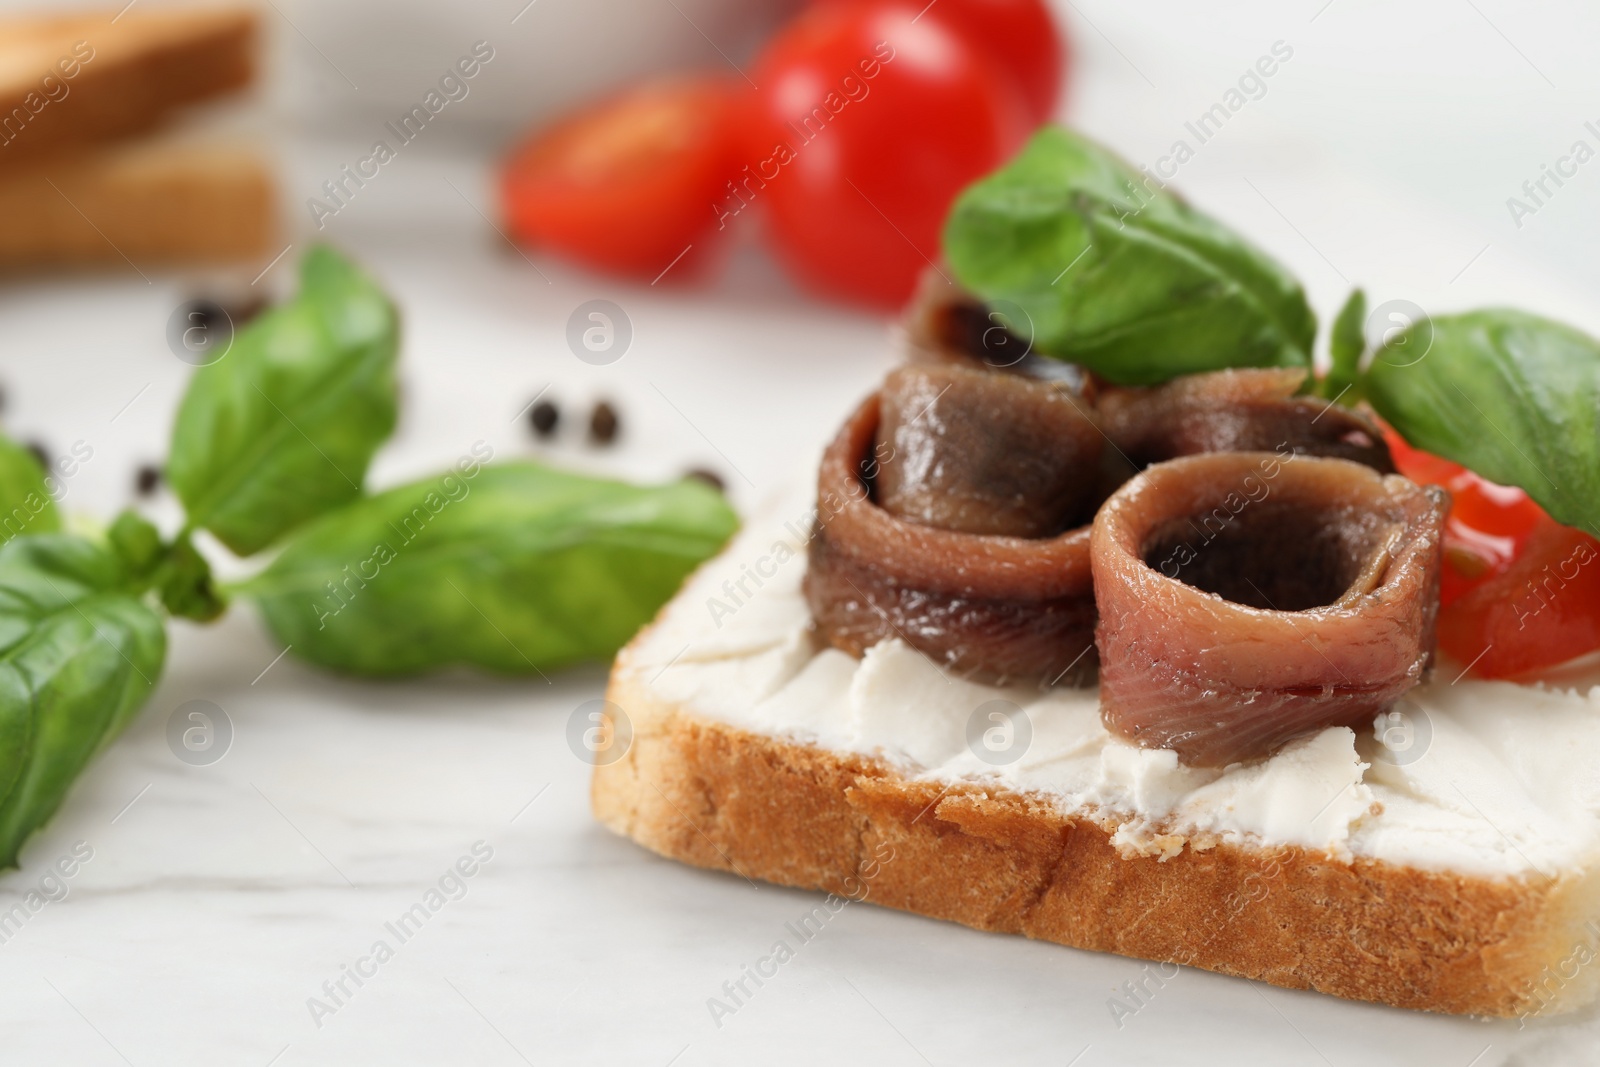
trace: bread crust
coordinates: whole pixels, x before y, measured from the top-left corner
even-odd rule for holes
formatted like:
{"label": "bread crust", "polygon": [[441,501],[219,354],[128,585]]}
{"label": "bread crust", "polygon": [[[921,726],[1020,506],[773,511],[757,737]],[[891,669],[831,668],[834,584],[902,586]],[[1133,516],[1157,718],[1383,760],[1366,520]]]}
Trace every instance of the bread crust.
{"label": "bread crust", "polygon": [[[248,8],[130,9],[119,15],[115,7],[97,13],[40,17],[16,16],[0,20],[0,39],[7,42],[9,76],[0,81],[0,120],[10,116],[14,124],[0,133],[0,168],[31,161],[61,150],[141,133],[160,125],[175,108],[249,85],[256,73],[257,15]],[[90,49],[93,57],[78,63],[75,74],[65,78],[57,62],[80,58]],[[66,94],[43,105],[45,77],[54,79],[49,91]]]}
{"label": "bread crust", "polygon": [[0,232],[0,271],[52,267],[107,266],[118,269],[168,263],[257,261],[272,253],[277,226],[275,182],[268,166],[256,151],[239,145],[174,143],[161,138],[151,143],[122,144],[67,154],[0,174],[0,216],[11,221]]}
{"label": "bread crust", "polygon": [[607,698],[628,715],[633,737],[623,757],[594,769],[591,791],[593,813],[605,826],[670,859],[785,885],[819,889],[973,927],[1156,961],[1173,962],[1278,985],[1420,1010],[1500,1016],[1550,1015],[1580,1006],[1595,994],[1597,966],[1569,967],[1576,944],[1594,945],[1597,876],[1582,871],[1535,879],[1493,878],[1419,869],[1363,858],[1346,861],[1298,847],[1186,846],[1172,856],[1123,855],[1111,839],[1117,827],[1085,813],[1064,814],[1047,798],[976,783],[945,784],[906,776],[882,760],[747,731],[665,703],[653,694],[624,649],[612,673]]}

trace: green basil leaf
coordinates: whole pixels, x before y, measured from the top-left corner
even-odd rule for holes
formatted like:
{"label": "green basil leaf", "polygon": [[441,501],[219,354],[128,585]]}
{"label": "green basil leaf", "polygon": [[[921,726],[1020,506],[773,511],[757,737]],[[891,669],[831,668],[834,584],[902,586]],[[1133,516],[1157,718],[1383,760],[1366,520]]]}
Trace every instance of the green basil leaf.
{"label": "green basil leaf", "polygon": [[1359,390],[1355,388],[1359,378],[1360,362],[1365,350],[1364,330],[1366,314],[1366,299],[1363,290],[1356,288],[1351,294],[1335,319],[1330,336],[1331,369],[1322,382],[1321,395],[1329,399],[1338,399],[1347,404],[1353,404],[1359,397]]}
{"label": "green basil leaf", "polygon": [[1078,363],[1119,384],[1153,384],[1184,374],[1241,366],[1310,366],[1316,322],[1301,287],[1284,269],[1217,222],[1195,210],[1104,149],[1059,127],[1044,127],[1011,163],[962,192],[942,233],[944,254],[962,285],[991,304],[1012,305],[1031,319],[1031,339],[1038,352]]}
{"label": "green basil leaf", "polygon": [[1600,536],[1600,343],[1569,326],[1517,310],[1487,309],[1418,322],[1377,351],[1364,379],[1366,399],[1410,444],[1461,464],[1492,481],[1521,488],[1557,520]]}
{"label": "green basil leaf", "polygon": [[722,496],[690,479],[661,487],[638,487],[518,462],[491,466],[462,464],[450,473],[359,500],[301,530],[267,569],[240,590],[255,599],[273,633],[297,654],[327,667],[364,674],[393,675],[461,664],[514,673],[543,671],[575,661],[609,658],[674,594],[689,571],[720,548],[737,524]]}
{"label": "green basil leaf", "polygon": [[264,313],[239,331],[223,358],[196,371],[178,412],[166,475],[185,506],[191,526],[209,530],[231,549],[244,556],[262,549],[299,524],[359,496],[371,456],[392,431],[397,418],[396,363],[398,328],[395,308],[369,278],[330,249],[317,246],[302,260],[300,293],[288,303]]}
{"label": "green basil leaf", "polygon": [[147,698],[160,673],[166,653],[162,618],[128,589],[128,575],[115,553],[81,538],[52,534],[16,539],[0,550],[0,799],[0,866],[14,866],[21,844],[56,811],[70,786],[94,754],[122,729]]}
{"label": "green basil leaf", "polygon": [[60,529],[60,518],[53,498],[48,488],[44,471],[33,452],[0,435],[0,543],[23,534],[50,533]]}

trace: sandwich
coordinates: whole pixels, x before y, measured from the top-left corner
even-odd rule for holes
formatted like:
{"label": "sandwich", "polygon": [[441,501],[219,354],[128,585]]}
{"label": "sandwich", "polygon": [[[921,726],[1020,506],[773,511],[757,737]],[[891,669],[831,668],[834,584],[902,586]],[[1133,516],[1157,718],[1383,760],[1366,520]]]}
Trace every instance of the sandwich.
{"label": "sandwich", "polygon": [[[814,889],[994,931],[1410,1009],[1519,1018],[1572,1012],[1600,994],[1600,794],[1600,692],[1480,677],[1440,653],[1441,588],[1458,578],[1450,492],[1396,470],[1412,453],[1394,428],[1413,426],[1376,363],[1363,380],[1375,407],[1316,396],[1308,365],[1221,366],[1136,385],[1107,378],[1131,363],[1041,357],[995,300],[936,277],[908,318],[905,362],[848,416],[822,455],[815,481],[758,514],[615,660],[590,795],[601,824],[668,858],[772,883]],[[1136,204],[1170,236],[1191,208]],[[1441,320],[1435,359],[1456,350]],[[1600,345],[1571,355],[1600,369]],[[1096,160],[1096,182],[1117,164]]]}

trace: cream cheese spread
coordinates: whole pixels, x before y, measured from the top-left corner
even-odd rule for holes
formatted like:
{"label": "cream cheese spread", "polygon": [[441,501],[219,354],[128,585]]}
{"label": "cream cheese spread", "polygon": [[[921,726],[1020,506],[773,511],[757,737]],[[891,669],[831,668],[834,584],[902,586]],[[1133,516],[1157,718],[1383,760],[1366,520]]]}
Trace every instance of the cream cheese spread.
{"label": "cream cheese spread", "polygon": [[897,638],[881,642],[860,659],[812,643],[809,611],[800,592],[811,514],[800,497],[751,522],[722,555],[699,570],[622,663],[658,699],[750,731],[884,759],[909,777],[988,786],[1047,797],[1064,813],[1084,815],[1115,829],[1114,841],[1125,853],[1165,856],[1226,841],[1262,846],[1295,845],[1347,860],[1358,857],[1474,875],[1534,877],[1589,864],[1600,856],[1600,687],[1584,690],[1471,680],[1442,669],[1369,729],[1330,728],[1298,740],[1264,761],[1220,769],[1185,767],[1170,750],[1144,749],[1111,736],[1101,724],[1095,689],[1000,688],[955,677]]}

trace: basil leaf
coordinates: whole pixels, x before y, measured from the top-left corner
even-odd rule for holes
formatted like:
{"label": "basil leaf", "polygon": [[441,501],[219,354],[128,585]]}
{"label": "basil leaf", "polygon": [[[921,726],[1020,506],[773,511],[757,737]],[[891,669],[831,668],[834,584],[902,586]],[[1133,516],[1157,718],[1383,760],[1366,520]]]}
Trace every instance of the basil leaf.
{"label": "basil leaf", "polygon": [[1411,444],[1461,464],[1492,481],[1521,488],[1557,520],[1600,536],[1600,343],[1569,326],[1512,309],[1487,309],[1418,322],[1378,350],[1363,381],[1368,402]]}
{"label": "basil leaf", "polygon": [[167,476],[187,510],[190,526],[208,529],[232,550],[244,556],[262,549],[299,524],[358,496],[372,455],[393,430],[397,415],[396,377],[397,317],[392,305],[372,281],[330,249],[317,246],[304,257],[301,270],[301,291],[293,301],[264,313],[239,331],[223,358],[196,371],[180,407],[173,433]]}
{"label": "basil leaf", "polygon": [[60,529],[59,514],[46,482],[45,472],[33,452],[0,435],[0,543],[25,533],[50,533]]}
{"label": "basil leaf", "polygon": [[990,303],[1009,302],[1031,319],[1033,344],[1040,353],[1080,363],[1115,384],[1153,384],[1184,374],[1241,366],[1310,366],[1316,323],[1301,286],[1274,261],[1100,147],[1059,127],[1044,127],[1011,163],[961,193],[942,233],[944,254],[963,286]]}
{"label": "basil leaf", "polygon": [[720,548],[737,524],[734,515],[719,493],[690,480],[659,487],[640,487],[561,472],[530,463],[472,465],[361,500],[304,528],[264,572],[240,590],[254,597],[272,632],[299,655],[327,667],[364,674],[393,675],[461,664],[514,673],[544,671],[573,661],[608,658],[639,629],[678,588],[689,571]]}
{"label": "basil leaf", "polygon": [[69,787],[93,755],[123,728],[145,701],[160,673],[165,654],[165,636],[160,616],[127,589],[128,575],[113,552],[78,537],[53,534],[15,539],[0,550],[0,798],[0,866],[14,866],[21,844],[57,810]]}
{"label": "basil leaf", "polygon": [[1353,404],[1359,397],[1359,390],[1355,388],[1359,379],[1361,358],[1365,350],[1364,328],[1366,315],[1366,299],[1363,290],[1358,288],[1353,291],[1338,314],[1332,327],[1330,339],[1331,368],[1322,383],[1321,395],[1331,400],[1340,399],[1347,404]]}

